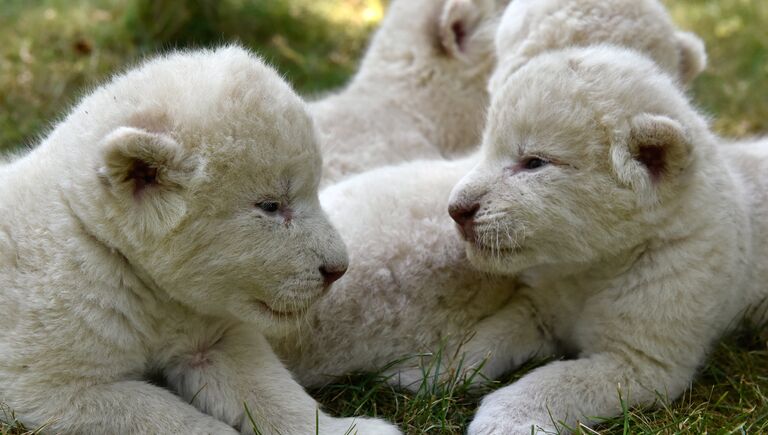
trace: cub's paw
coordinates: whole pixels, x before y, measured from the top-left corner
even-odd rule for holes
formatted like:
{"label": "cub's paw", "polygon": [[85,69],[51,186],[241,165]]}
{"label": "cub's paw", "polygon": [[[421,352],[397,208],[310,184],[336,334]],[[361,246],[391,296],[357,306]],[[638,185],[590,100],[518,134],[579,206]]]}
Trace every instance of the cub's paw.
{"label": "cub's paw", "polygon": [[186,433],[204,435],[238,435],[239,433],[236,429],[218,420],[208,417],[186,422],[190,426],[186,429]]}
{"label": "cub's paw", "polygon": [[435,376],[425,373],[420,367],[397,370],[387,374],[388,383],[393,386],[414,393],[424,390],[430,391],[434,388],[436,383],[440,384],[442,380],[441,377],[435,378]]}
{"label": "cub's paw", "polygon": [[415,393],[422,391],[427,391],[431,392],[435,389],[457,386],[462,386],[471,390],[480,387],[487,383],[487,379],[481,372],[474,368],[467,368],[458,374],[454,368],[440,367],[436,372],[433,367],[431,372],[427,372],[421,367],[399,369],[393,372],[388,375],[388,383],[393,386]]}
{"label": "cub's paw", "polygon": [[538,413],[536,409],[531,409],[530,405],[524,402],[510,401],[501,396],[497,392],[489,395],[483,400],[467,430],[467,435],[522,435],[559,433],[548,416],[536,417]]}
{"label": "cub's paw", "polygon": [[547,430],[535,424],[525,424],[509,423],[502,420],[492,421],[478,421],[476,420],[471,423],[467,432],[468,435],[520,435],[543,434],[553,434],[558,433],[553,430]]}
{"label": "cub's paw", "polygon": [[390,423],[380,419],[368,418],[344,418],[342,419],[334,419],[333,425],[327,425],[325,430],[321,425],[320,430],[320,434],[335,435],[402,435],[402,433],[397,427]]}

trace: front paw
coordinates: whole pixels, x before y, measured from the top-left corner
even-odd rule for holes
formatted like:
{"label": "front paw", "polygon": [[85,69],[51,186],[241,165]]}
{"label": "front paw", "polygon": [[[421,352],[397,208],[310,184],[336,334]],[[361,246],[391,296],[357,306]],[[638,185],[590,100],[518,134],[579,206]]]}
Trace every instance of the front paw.
{"label": "front paw", "polygon": [[188,426],[184,431],[189,434],[210,435],[238,435],[239,433],[236,429],[218,420],[205,416],[207,417],[187,422]]}
{"label": "front paw", "polygon": [[393,386],[413,393],[417,393],[421,391],[432,391],[437,383],[439,385],[442,381],[440,376],[435,377],[433,374],[425,373],[422,368],[417,367],[413,368],[401,369],[387,375],[388,383]]}
{"label": "front paw", "polygon": [[556,434],[556,430],[548,430],[532,422],[524,424],[514,421],[509,421],[502,417],[496,418],[488,418],[477,416],[468,427],[467,435],[520,435],[543,434]]}
{"label": "front paw", "polygon": [[436,370],[431,367],[431,373],[420,367],[401,369],[389,375],[388,377],[390,385],[404,389],[413,393],[426,392],[431,392],[436,389],[445,388],[450,388],[454,386],[461,386],[469,389],[473,389],[484,385],[487,381],[486,377],[478,370],[474,368],[466,368],[461,373],[457,373],[455,369],[444,367],[440,367]]}
{"label": "front paw", "polygon": [[467,430],[467,435],[520,435],[543,434],[555,434],[559,432],[548,416],[537,416],[539,413],[537,409],[532,408],[530,403],[509,401],[500,396],[494,396],[498,393],[492,393],[483,400]]}
{"label": "front paw", "polygon": [[321,421],[320,433],[327,435],[343,435],[347,434],[352,435],[402,435],[402,433],[397,427],[390,423],[380,419],[368,418],[344,418],[340,419],[333,419],[331,423],[324,428]]}

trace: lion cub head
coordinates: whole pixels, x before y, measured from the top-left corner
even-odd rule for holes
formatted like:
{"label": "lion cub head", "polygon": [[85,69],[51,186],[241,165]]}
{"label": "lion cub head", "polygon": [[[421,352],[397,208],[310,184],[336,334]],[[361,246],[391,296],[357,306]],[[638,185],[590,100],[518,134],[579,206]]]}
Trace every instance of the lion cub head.
{"label": "lion cub head", "polygon": [[673,78],[666,75],[650,60],[634,52],[606,46],[584,49],[572,49],[539,56],[523,67],[494,95],[484,136],[481,161],[452,191],[449,211],[465,239],[470,262],[484,271],[513,274],[534,266],[591,263],[640,245],[674,210],[690,187],[686,180],[696,159],[693,144],[711,143],[705,123],[688,104]]}
{"label": "lion cub head", "polygon": [[600,44],[611,44],[634,49],[644,53],[652,59],[665,71],[677,78],[681,83],[686,84],[693,80],[706,66],[706,54],[703,42],[694,34],[678,30],[660,0],[515,0],[506,9],[496,33],[495,44],[499,65],[491,80],[489,87],[493,91],[512,72],[536,56],[548,51],[573,47],[584,47]]}
{"label": "lion cub head", "polygon": [[295,322],[298,315],[347,269],[345,245],[320,208],[318,197],[321,161],[313,125],[301,100],[277,74],[243,49],[229,47],[216,50],[175,54],[149,62],[117,79],[85,100],[71,118],[74,123],[88,123],[95,130],[92,150],[79,152],[82,158],[91,162],[92,172],[81,173],[73,182],[81,186],[73,202],[79,204],[85,226],[101,241],[123,255],[147,285],[202,314],[233,317],[256,323],[269,330]]}

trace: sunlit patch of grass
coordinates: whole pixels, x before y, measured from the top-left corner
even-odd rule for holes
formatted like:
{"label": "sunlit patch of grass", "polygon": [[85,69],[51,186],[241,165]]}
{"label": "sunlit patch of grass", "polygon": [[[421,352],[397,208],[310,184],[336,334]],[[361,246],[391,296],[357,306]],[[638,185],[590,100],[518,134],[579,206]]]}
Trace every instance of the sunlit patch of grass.
{"label": "sunlit patch of grass", "polygon": [[0,18],[0,37],[3,41],[0,53],[0,150],[31,142],[84,90],[133,58],[133,51],[121,42],[127,38],[114,23],[121,11],[118,1],[111,4],[104,2],[105,9],[82,1],[48,1],[24,3],[24,7],[11,5]]}
{"label": "sunlit patch of grass", "polygon": [[314,0],[316,1],[306,2],[303,5],[318,14],[327,17],[333,24],[344,25],[363,26],[377,23],[383,18],[384,8],[382,1],[378,0],[349,0],[345,1],[323,0]]}
{"label": "sunlit patch of grass", "polygon": [[33,143],[60,114],[86,90],[145,55],[176,48],[210,46],[235,41],[254,49],[272,63],[303,94],[312,94],[342,85],[354,71],[371,32],[382,15],[382,0],[171,0],[159,2],[152,0],[5,0],[0,10],[0,91],[0,151]]}
{"label": "sunlit patch of grass", "polygon": [[294,0],[272,1],[248,0],[211,0],[158,2],[151,0],[132,0],[126,19],[127,26],[138,38],[137,43],[144,47],[155,46],[160,42],[172,46],[188,46],[209,45],[216,42],[236,40],[254,48],[278,67],[292,83],[306,94],[341,85],[354,70],[368,37],[379,16],[370,12],[382,8],[379,0]]}
{"label": "sunlit patch of grass", "polygon": [[768,132],[768,32],[765,27],[768,22],[768,2],[763,0],[668,0],[667,3],[676,21],[686,28],[697,33],[706,43],[709,56],[709,68],[696,82],[693,89],[697,101],[715,117],[715,129],[725,135],[744,136]]}

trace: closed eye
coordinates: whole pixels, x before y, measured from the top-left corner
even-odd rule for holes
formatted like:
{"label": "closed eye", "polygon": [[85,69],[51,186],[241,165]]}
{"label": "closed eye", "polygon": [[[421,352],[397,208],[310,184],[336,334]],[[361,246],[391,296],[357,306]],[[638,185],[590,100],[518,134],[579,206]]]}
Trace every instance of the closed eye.
{"label": "closed eye", "polygon": [[275,201],[262,201],[264,202],[259,202],[254,205],[266,213],[271,214],[275,213],[280,210],[281,203]]}
{"label": "closed eye", "polygon": [[531,171],[539,169],[552,163],[551,161],[538,157],[527,157],[522,160],[520,164],[521,169]]}

